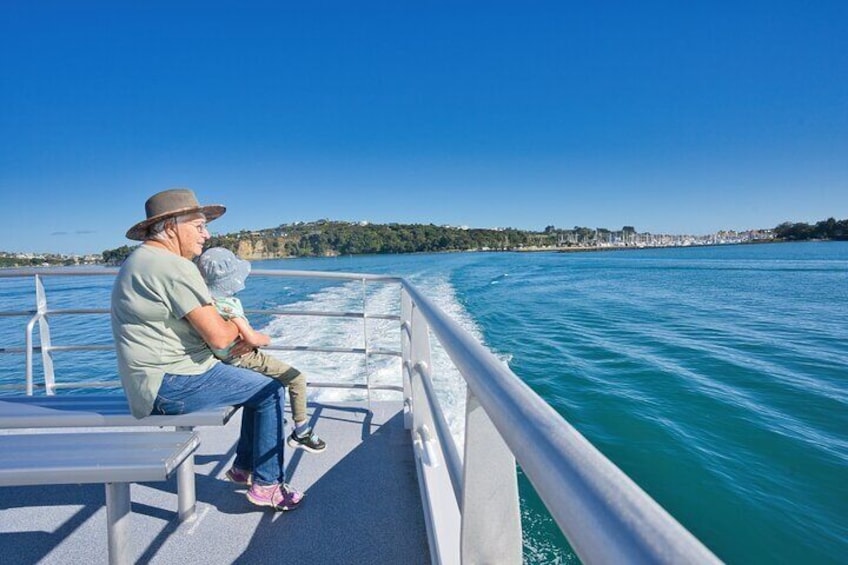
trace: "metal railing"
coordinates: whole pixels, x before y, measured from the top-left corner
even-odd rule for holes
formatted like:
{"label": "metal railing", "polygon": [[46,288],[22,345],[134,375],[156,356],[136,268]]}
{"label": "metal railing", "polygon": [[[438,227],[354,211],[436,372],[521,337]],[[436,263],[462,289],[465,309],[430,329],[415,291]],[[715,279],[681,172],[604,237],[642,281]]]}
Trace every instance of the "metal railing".
{"label": "metal railing", "polygon": [[[340,281],[362,281],[362,312],[324,312],[284,310],[247,310],[273,316],[312,316],[363,319],[363,346],[352,348],[304,346],[276,346],[268,349],[358,354],[367,358],[372,355],[401,356],[402,386],[374,385],[368,376],[365,384],[310,382],[310,386],[353,388],[371,390],[403,391],[405,426],[411,433],[432,561],[436,563],[521,563],[522,539],[516,464],[520,466],[581,560],[588,563],[715,563],[719,560],[491,353],[405,279],[389,276],[303,271],[254,270],[252,276],[334,279]],[[0,272],[0,277],[34,276],[36,281],[37,309],[4,313],[0,316],[30,316],[26,326],[27,394],[33,394],[32,354],[41,352],[45,389],[50,395],[60,384],[54,380],[52,352],[104,346],[52,346],[48,316],[74,314],[105,314],[108,310],[49,310],[40,277],[58,275],[114,275],[116,269],[38,270]],[[461,458],[434,389],[430,337],[432,333],[468,386],[465,419],[464,453]],[[395,283],[400,285],[400,315],[367,313],[367,283]],[[368,342],[367,319],[398,321],[400,329],[400,351],[371,349]],[[40,345],[34,345],[32,334],[35,324],[39,324]],[[20,348],[7,347],[0,352],[21,353]]]}
{"label": "metal railing", "polygon": [[[36,302],[36,309],[0,312],[0,317],[29,317],[25,329],[25,347],[0,347],[0,353],[25,354],[24,384],[1,384],[0,389],[23,389],[29,395],[42,388],[48,396],[56,393],[56,389],[112,387],[120,386],[120,380],[72,382],[56,382],[53,354],[57,352],[84,351],[114,351],[114,345],[54,344],[49,322],[49,317],[72,315],[105,315],[110,313],[109,308],[75,309],[49,309],[43,282],[45,277],[114,276],[119,271],[115,268],[91,269],[77,269],[56,268],[52,269],[20,269],[0,270],[0,278],[33,277]],[[365,285],[369,283],[400,283],[399,277],[363,274],[301,271],[253,270],[251,277],[273,277],[323,279],[362,283],[362,310],[341,312],[275,309],[246,309],[246,313],[280,316],[319,317],[346,319],[361,319],[363,323],[363,347],[327,347],[311,345],[270,345],[265,350],[350,354],[363,355],[366,360],[366,383],[338,383],[309,381],[308,386],[316,388],[338,388],[361,389],[369,393],[376,390],[403,391],[399,385],[377,385],[370,382],[367,361],[370,356],[389,356],[400,357],[400,351],[370,347],[368,341],[367,320],[381,320],[399,321],[398,315],[367,312],[367,295]],[[34,357],[37,353],[41,355],[43,375],[41,384],[35,382],[34,367]],[[33,331],[37,324],[39,329],[39,343],[34,342]]]}
{"label": "metal railing", "polygon": [[[445,563],[519,563],[521,559],[521,533],[516,482],[517,461],[580,559],[588,563],[718,563],[718,558],[580,434],[488,350],[405,280],[402,301],[404,378],[410,389],[406,402],[411,403],[413,438],[421,452],[422,482],[429,482],[425,490],[439,492],[449,483],[455,495],[454,505],[441,500],[430,503],[431,553]],[[428,329],[438,340],[467,383],[465,454],[460,462],[438,406],[431,398]],[[439,451],[435,438],[445,447]],[[439,454],[446,465],[439,465]]]}

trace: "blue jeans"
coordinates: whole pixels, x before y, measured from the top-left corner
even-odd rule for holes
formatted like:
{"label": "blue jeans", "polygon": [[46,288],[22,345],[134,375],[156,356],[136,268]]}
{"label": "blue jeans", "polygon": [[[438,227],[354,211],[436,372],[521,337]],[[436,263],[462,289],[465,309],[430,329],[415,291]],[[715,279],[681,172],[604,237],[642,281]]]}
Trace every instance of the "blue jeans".
{"label": "blue jeans", "polygon": [[206,372],[199,375],[176,375],[166,373],[154,403],[153,414],[175,415],[210,408],[233,405],[242,406],[241,434],[238,442],[234,466],[253,472],[253,482],[262,485],[268,485],[284,482],[284,402],[283,387],[279,381],[269,378],[254,371],[218,362]]}

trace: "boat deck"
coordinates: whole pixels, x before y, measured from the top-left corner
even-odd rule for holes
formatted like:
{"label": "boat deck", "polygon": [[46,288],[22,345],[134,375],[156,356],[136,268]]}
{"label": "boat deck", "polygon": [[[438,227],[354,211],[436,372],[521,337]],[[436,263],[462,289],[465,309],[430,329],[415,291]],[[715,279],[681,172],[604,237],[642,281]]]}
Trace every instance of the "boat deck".
{"label": "boat deck", "polygon": [[[316,455],[286,447],[287,481],[306,494],[305,502],[295,511],[281,513],[253,507],[244,496],[245,488],[226,481],[224,474],[233,461],[240,422],[240,412],[224,427],[198,427],[202,442],[196,456],[197,512],[193,519],[181,524],[177,519],[176,480],[131,485],[130,558],[134,563],[191,564],[267,563],[285,561],[308,563],[429,563],[430,557],[410,437],[404,429],[401,402],[372,401],[370,412],[366,402],[309,405],[309,412],[317,433],[329,443],[325,452]],[[98,484],[0,488],[0,562],[21,564],[40,563],[107,563],[106,514],[103,486]],[[0,430],[1,434],[25,430]]]}

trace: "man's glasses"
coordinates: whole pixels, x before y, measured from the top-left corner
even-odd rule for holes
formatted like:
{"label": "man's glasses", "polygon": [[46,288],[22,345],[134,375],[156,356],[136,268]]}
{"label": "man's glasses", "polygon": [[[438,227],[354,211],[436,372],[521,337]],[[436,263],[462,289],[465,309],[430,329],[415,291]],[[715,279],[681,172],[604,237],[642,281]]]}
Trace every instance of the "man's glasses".
{"label": "man's glasses", "polygon": [[183,222],[193,227],[197,230],[198,233],[203,234],[204,232],[208,234],[208,230],[207,225],[205,222],[199,224],[195,224],[188,222]]}

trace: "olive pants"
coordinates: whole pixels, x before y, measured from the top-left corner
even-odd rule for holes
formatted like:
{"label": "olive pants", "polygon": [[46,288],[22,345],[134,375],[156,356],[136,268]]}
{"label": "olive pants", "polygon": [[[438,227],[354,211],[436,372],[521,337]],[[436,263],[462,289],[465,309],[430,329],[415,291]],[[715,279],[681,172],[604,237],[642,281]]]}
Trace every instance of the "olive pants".
{"label": "olive pants", "polygon": [[260,350],[256,349],[248,353],[227,362],[242,368],[250,369],[276,380],[288,388],[289,399],[294,422],[301,423],[307,419],[306,404],[306,376],[297,369],[274,357]]}

